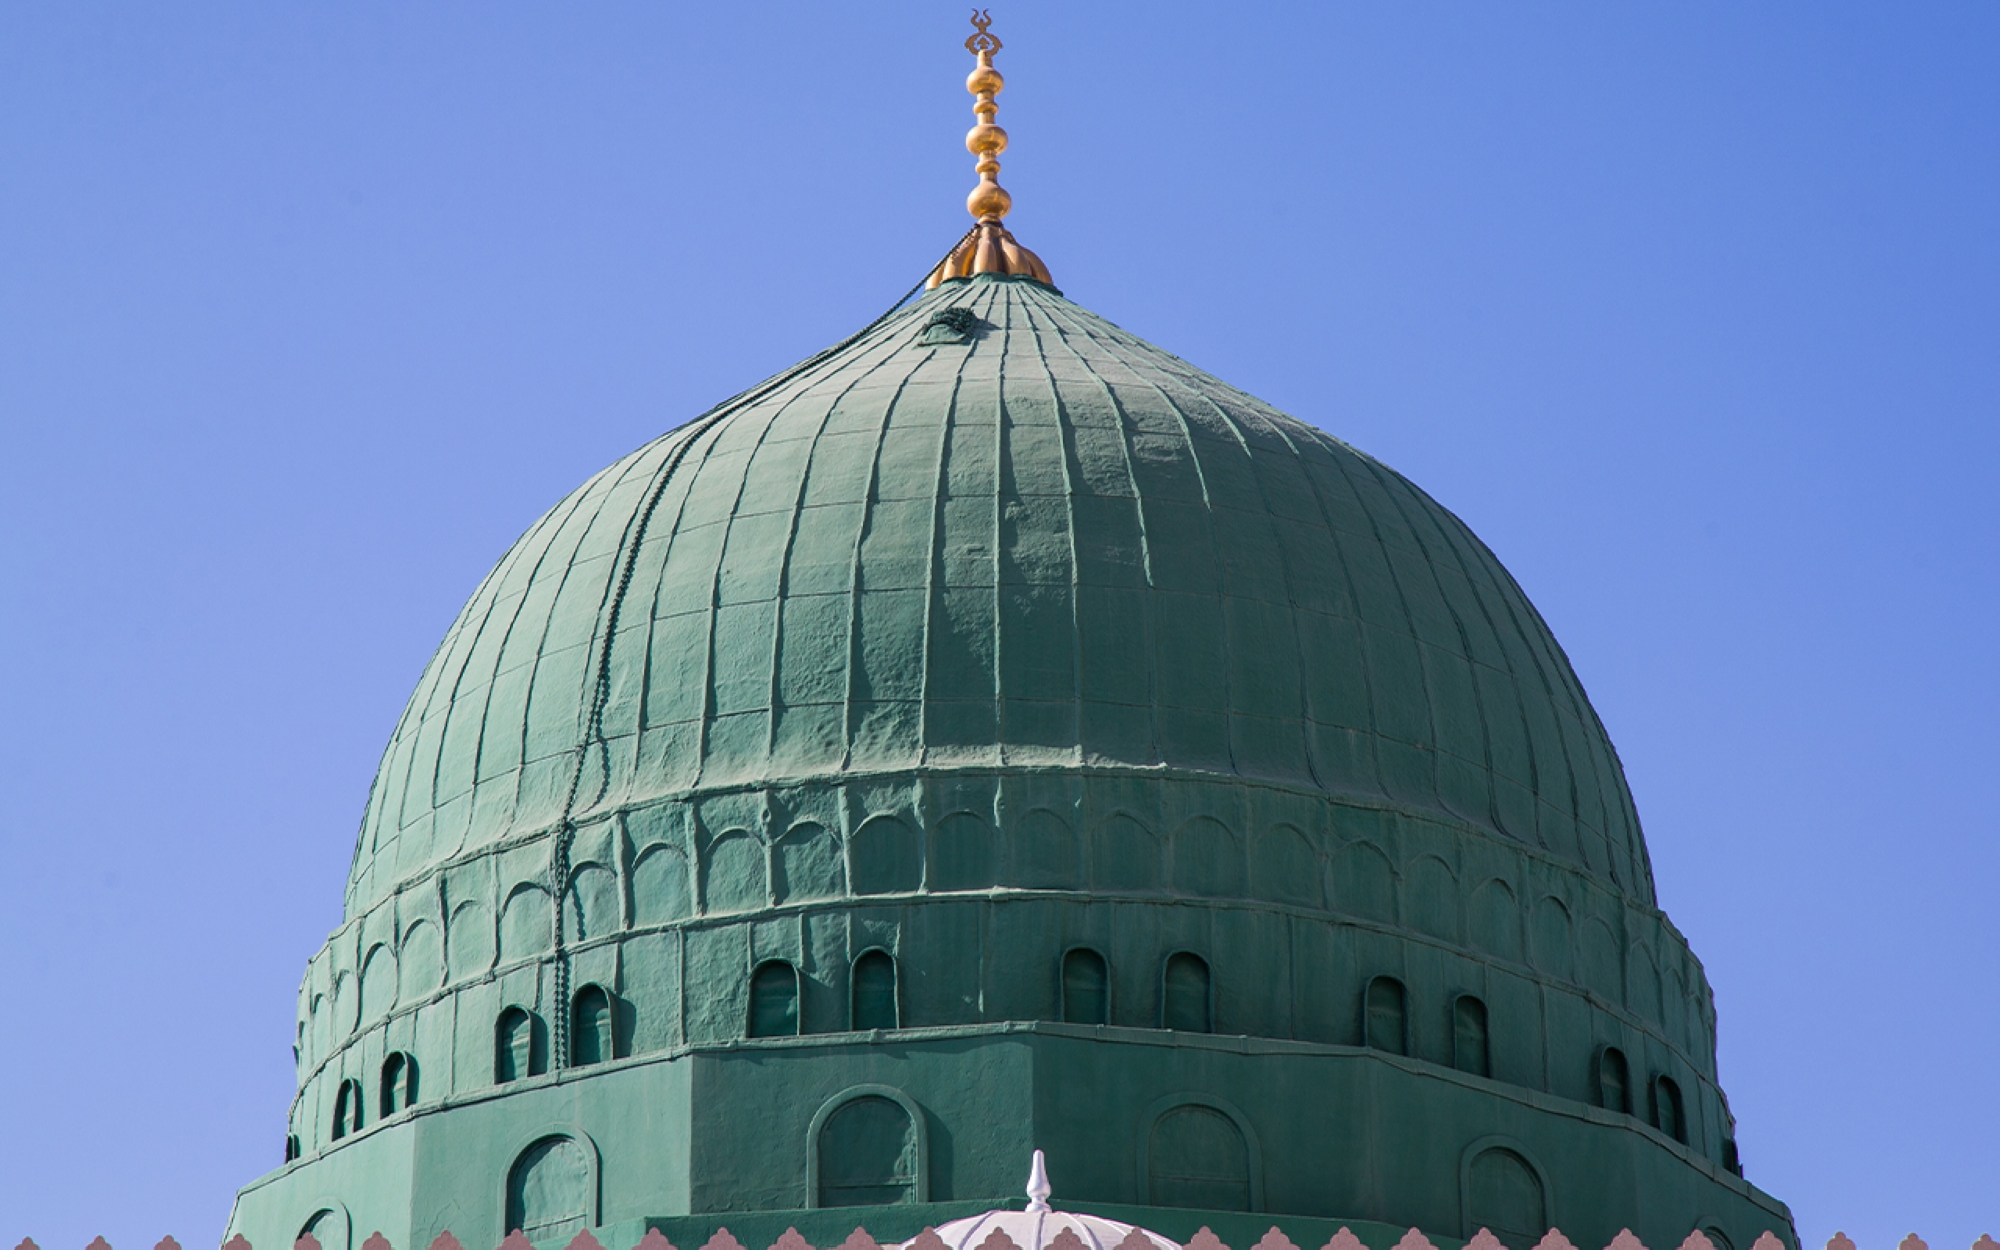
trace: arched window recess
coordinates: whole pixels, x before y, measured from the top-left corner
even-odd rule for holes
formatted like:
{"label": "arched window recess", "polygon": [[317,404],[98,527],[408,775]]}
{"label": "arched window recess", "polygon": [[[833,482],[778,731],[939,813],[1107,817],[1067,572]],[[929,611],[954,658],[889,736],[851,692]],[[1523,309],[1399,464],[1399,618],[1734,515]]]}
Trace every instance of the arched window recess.
{"label": "arched window recess", "polygon": [[1453,1004],[1453,1063],[1457,1070],[1481,1077],[1490,1077],[1490,1046],[1487,1008],[1482,1000],[1472,995],[1458,995]]}
{"label": "arched window recess", "polygon": [[512,1006],[502,1012],[496,1023],[495,1083],[504,1083],[542,1074],[547,1071],[547,1052],[545,1032],[539,1017],[519,1006]]}
{"label": "arched window recess", "polygon": [[1400,1055],[1408,1054],[1406,990],[1401,980],[1388,976],[1377,976],[1370,980],[1365,990],[1364,1005],[1364,1045],[1369,1048]]}
{"label": "arched window recess", "polygon": [[1170,955],[1164,964],[1162,983],[1162,1027],[1171,1030],[1206,1033],[1213,1031],[1213,992],[1211,972],[1207,961],[1193,952],[1181,951]]}
{"label": "arched window recess", "polygon": [[798,972],[791,963],[781,960],[768,960],[759,965],[752,971],[747,1036],[755,1038],[801,1035],[800,984]]}
{"label": "arched window recess", "polygon": [[579,989],[573,997],[571,1013],[571,1066],[586,1066],[617,1059],[616,1019],[613,998],[605,988],[596,984],[587,984]]}
{"label": "arched window recess", "polygon": [[863,952],[854,959],[850,976],[850,1028],[856,1031],[891,1030],[901,1027],[898,979],[898,970],[893,956],[878,947]]}
{"label": "arched window recess", "polygon": [[379,1114],[383,1119],[408,1109],[416,1103],[418,1096],[418,1067],[414,1057],[404,1052],[393,1052],[385,1060],[380,1073]]}
{"label": "arched window recess", "polygon": [[336,1093],[331,1138],[337,1141],[360,1130],[363,1126],[363,1091],[359,1081],[351,1078],[341,1081]]}
{"label": "arched window recess", "polygon": [[1106,959],[1098,952],[1086,947],[1078,947],[1066,952],[1062,960],[1060,985],[1062,1021],[1070,1023],[1100,1025],[1109,1024],[1109,980]]}

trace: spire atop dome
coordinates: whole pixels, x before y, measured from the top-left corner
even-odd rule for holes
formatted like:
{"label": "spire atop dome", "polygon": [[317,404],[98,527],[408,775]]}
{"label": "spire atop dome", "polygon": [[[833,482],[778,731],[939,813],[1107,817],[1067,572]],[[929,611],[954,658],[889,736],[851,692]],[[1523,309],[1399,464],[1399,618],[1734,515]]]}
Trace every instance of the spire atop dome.
{"label": "spire atop dome", "polygon": [[965,40],[965,47],[976,56],[976,66],[967,79],[967,89],[975,98],[974,112],[978,122],[967,134],[966,147],[975,157],[979,182],[967,198],[967,208],[976,223],[971,232],[931,274],[926,285],[933,289],[946,279],[984,274],[1023,276],[1053,285],[1048,269],[1034,253],[1019,245],[1001,222],[1013,206],[1011,195],[998,184],[999,154],[1006,149],[1008,136],[994,121],[997,111],[996,95],[1004,88],[1004,79],[993,66],[993,56],[1003,47],[999,38],[990,33],[990,12],[974,9],[971,20],[976,32]]}
{"label": "spire atop dome", "polygon": [[1048,1200],[1052,1191],[1047,1175],[1043,1150],[1036,1149],[1033,1153],[1031,1172],[1025,1191],[1029,1200],[1026,1212],[1048,1212],[1052,1210]]}

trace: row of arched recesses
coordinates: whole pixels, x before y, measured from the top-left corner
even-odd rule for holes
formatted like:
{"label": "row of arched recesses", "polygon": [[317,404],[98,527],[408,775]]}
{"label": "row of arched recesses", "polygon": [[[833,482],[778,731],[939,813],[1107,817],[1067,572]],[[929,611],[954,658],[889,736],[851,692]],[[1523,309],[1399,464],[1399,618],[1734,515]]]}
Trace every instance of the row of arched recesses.
{"label": "row of arched recesses", "polygon": [[[1376,976],[1365,987],[1363,1044],[1369,1048],[1397,1054],[1409,1054],[1407,991],[1402,982],[1391,976]],[[1483,1001],[1471,994],[1455,995],[1451,1005],[1452,1064],[1457,1070],[1484,1077],[1491,1077],[1491,1042],[1487,1009]],[[1646,1085],[1643,1111],[1648,1122],[1683,1145],[1690,1144],[1690,1131],[1684,1097],[1678,1083],[1668,1075],[1656,1073]],[[1600,1106],[1623,1115],[1637,1115],[1630,1065],[1622,1050],[1610,1045],[1598,1050],[1593,1080]],[[1740,1170],[1734,1141],[1724,1141],[1724,1164],[1731,1172]]]}
{"label": "row of arched recesses", "polygon": [[[752,1038],[786,1036],[825,1030],[808,1028],[800,1009],[800,976],[795,966],[785,960],[767,960],[757,965],[751,976],[746,1035]],[[1210,1032],[1213,1026],[1213,993],[1208,962],[1192,952],[1180,951],[1169,955],[1163,966],[1159,1027],[1194,1032]],[[1093,948],[1077,947],[1065,952],[1060,965],[1058,993],[1061,1021],[1102,1026],[1111,1022],[1110,968],[1104,956]],[[901,1026],[895,961],[886,951],[872,949],[857,957],[852,967],[849,1030],[893,1029]]]}
{"label": "row of arched recesses", "polygon": [[[1191,951],[1171,952],[1162,964],[1159,1028],[1191,1032],[1213,1031],[1214,1005],[1212,978],[1207,961]],[[1108,961],[1100,952],[1088,947],[1076,947],[1066,952],[1062,960],[1060,986],[1060,1018],[1067,1023],[1102,1025],[1112,1022],[1111,981]]]}
{"label": "row of arched recesses", "polygon": [[[786,960],[766,960],[752,969],[746,1030],[746,1037],[775,1037],[830,1030],[807,1028],[801,1008],[800,976],[796,967]],[[897,963],[891,954],[879,948],[870,948],[857,955],[850,968],[850,991],[846,1029],[852,1031],[892,1030],[902,1027]]]}
{"label": "row of arched recesses", "polygon": [[[1643,1108],[1635,1107],[1635,1091],[1629,1063],[1623,1051],[1613,1045],[1598,1050],[1595,1081],[1599,1105],[1612,1112],[1625,1115],[1644,1113],[1646,1119],[1663,1133],[1684,1145],[1689,1144],[1690,1134],[1684,1097],[1678,1083],[1666,1074],[1655,1074],[1645,1087]],[[1723,1161],[1727,1170],[1740,1172],[1735,1141],[1725,1140]]]}
{"label": "row of arched recesses", "polygon": [[[419,1072],[415,1058],[405,1052],[393,1052],[385,1058],[380,1070],[375,1114],[383,1120],[413,1107],[419,1096]],[[365,1125],[367,1100],[361,1080],[351,1078],[341,1081],[336,1091],[331,1136],[336,1141],[359,1131]],[[296,1135],[287,1137],[286,1157],[288,1162],[299,1157],[301,1151]]]}
{"label": "row of arched recesses", "polygon": [[[1364,990],[1362,1044],[1368,1048],[1401,1055],[1410,1054],[1408,993],[1402,981],[1390,976],[1377,976],[1371,979]],[[1450,1025],[1452,1067],[1479,1077],[1491,1077],[1491,1046],[1488,1014],[1484,1001],[1470,994],[1459,994],[1452,999]]]}
{"label": "row of arched recesses", "polygon": [[[820,1209],[928,1202],[931,1198],[928,1170],[928,1120],[923,1108],[901,1091],[889,1086],[863,1085],[846,1090],[823,1103],[807,1130],[807,1204]],[[1255,1135],[1240,1112],[1220,1099],[1187,1094],[1157,1102],[1142,1116],[1138,1164],[1147,1200],[1156,1205],[1221,1210],[1258,1211],[1263,1205],[1261,1158]],[[596,1217],[597,1156],[588,1140],[552,1132],[535,1139],[510,1166],[503,1195],[505,1226],[538,1241],[587,1227]]]}
{"label": "row of arched recesses", "polygon": [[[824,1103],[808,1131],[808,1202],[822,1208],[928,1201],[926,1118],[921,1108],[900,1091],[884,1086],[857,1086]],[[1180,1095],[1156,1103],[1141,1116],[1138,1165],[1145,1201],[1151,1205],[1254,1212],[1263,1206],[1261,1158],[1255,1134],[1239,1110],[1222,1100],[1201,1095]]]}
{"label": "row of arched recesses", "polygon": [[[593,1065],[619,1058],[622,1050],[616,1000],[602,985],[586,984],[573,995],[570,1008],[570,1067]],[[524,1007],[510,1005],[496,1020],[494,1074],[496,1084],[547,1073],[549,1065],[548,1032],[540,1016]]]}
{"label": "row of arched recesses", "polygon": [[[721,914],[870,894],[1048,884],[1041,879],[989,872],[986,841],[998,836],[990,818],[957,811],[934,824],[877,814],[851,833],[804,821],[774,839],[734,826],[690,849],[650,828],[634,835],[638,855],[629,863],[579,862],[564,891],[518,881],[499,900],[456,898],[445,917],[413,919],[390,941],[369,940],[356,968],[317,974],[303,1005],[297,1042],[308,1073],[324,1063],[361,1027],[455,985],[551,952],[554,909],[560,906],[572,941],[595,941],[635,928],[669,924],[696,913]],[[1365,837],[1338,846],[1280,823],[1247,838],[1206,815],[1157,835],[1134,817],[1117,813],[1088,833],[1089,887],[1097,893],[1248,897],[1334,912],[1403,928],[1585,988],[1650,1022],[1701,1071],[1713,1049],[1712,1011],[1699,971],[1654,923],[1546,880],[1461,870],[1435,853],[1393,855]],[[1037,807],[1007,827],[1004,849],[1009,857],[1038,840],[1057,842],[1056,814]],[[907,860],[887,854],[895,844],[912,852]]]}

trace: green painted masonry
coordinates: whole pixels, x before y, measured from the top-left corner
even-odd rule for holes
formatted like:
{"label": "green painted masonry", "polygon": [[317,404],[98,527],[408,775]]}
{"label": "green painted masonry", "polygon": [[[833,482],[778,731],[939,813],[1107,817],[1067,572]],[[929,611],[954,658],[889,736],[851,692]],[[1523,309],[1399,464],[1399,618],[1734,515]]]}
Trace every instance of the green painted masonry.
{"label": "green painted masonry", "polygon": [[299,997],[292,1161],[242,1190],[229,1227],[271,1250],[311,1227],[330,1250],[354,1250],[372,1230],[407,1248],[450,1228],[466,1246],[496,1243],[516,1218],[544,1239],[574,1227],[658,1225],[699,1242],[704,1228],[797,1225],[826,1246],[860,1222],[884,1239],[1017,1198],[1032,1148],[1046,1150],[1058,1206],[1101,1209],[1184,1239],[1198,1223],[1258,1231],[1280,1217],[1426,1230],[1446,1245],[1487,1223],[1515,1250],[1548,1225],[1601,1245],[1623,1226],[1658,1247],[1700,1226],[1739,1250],[1768,1228],[1795,1247],[1788,1211],[1737,1174],[1733,1123],[1715,1072],[1715,1010],[1701,966],[1658,906],[1637,816],[1614,749],[1553,635],[1498,560],[1458,519],[1394,471],[1025,279],[955,279],[856,338],[604,469],[530,528],[476,590],[422,675],[373,782],[337,930],[310,963]]}

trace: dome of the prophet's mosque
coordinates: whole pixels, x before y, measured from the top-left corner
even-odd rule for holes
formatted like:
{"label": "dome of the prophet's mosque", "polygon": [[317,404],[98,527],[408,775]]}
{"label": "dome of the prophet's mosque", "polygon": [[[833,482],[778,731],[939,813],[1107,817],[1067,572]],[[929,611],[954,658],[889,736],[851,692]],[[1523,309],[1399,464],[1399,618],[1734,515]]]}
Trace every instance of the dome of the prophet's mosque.
{"label": "dome of the prophet's mosque", "polygon": [[[393,736],[368,803],[347,896],[356,917],[438,867],[576,820],[656,801],[914,771],[1074,772],[1390,804],[1535,850],[1643,906],[1654,899],[1647,856],[1617,757],[1558,643],[1501,563],[1455,516],[1387,466],[1125,332],[1037,282],[985,277],[942,287],[833,355],[760,390],[755,399],[662,437],[595,476],[531,527],[485,579],[440,646]],[[1231,856],[1160,867],[1193,894],[1241,895],[1250,882]],[[1051,862],[1031,869],[1068,888],[1116,885]],[[868,862],[867,871],[914,883],[923,870],[912,847],[905,863]],[[1269,865],[1304,902],[1322,899],[1281,860]]]}
{"label": "dome of the prophet's mosque", "polygon": [[[492,1244],[515,1229],[546,1245],[593,1227],[614,1250],[653,1227],[680,1245],[731,1245],[717,1230],[830,1247],[863,1222],[879,1244],[943,1250],[1167,1250],[1207,1226],[1248,1246],[1281,1219],[1296,1245],[1362,1245],[1346,1229],[1424,1229],[1445,1244],[1487,1228],[1510,1250],[1529,1250],[1552,1224],[1601,1245],[1624,1226],[1663,1246],[1698,1228],[1721,1250],[1792,1232],[1786,1208],[1744,1181],[1715,1064],[1714,1005],[1699,962],[1656,904],[1647,853],[1617,756],[1555,637],[1490,550],[1445,508],[1384,464],[1132,335],[1060,294],[1045,263],[1002,227],[992,37],[976,17],[974,226],[934,270],[920,299],[610,465],[533,524],[479,585],[424,671],[371,785],[337,929],[302,979],[285,1166],[242,1190],[229,1228],[266,1248],[308,1233],[332,1250],[375,1228],[393,1245]],[[1059,1167],[1069,1211],[997,1209],[1036,1146]]]}

